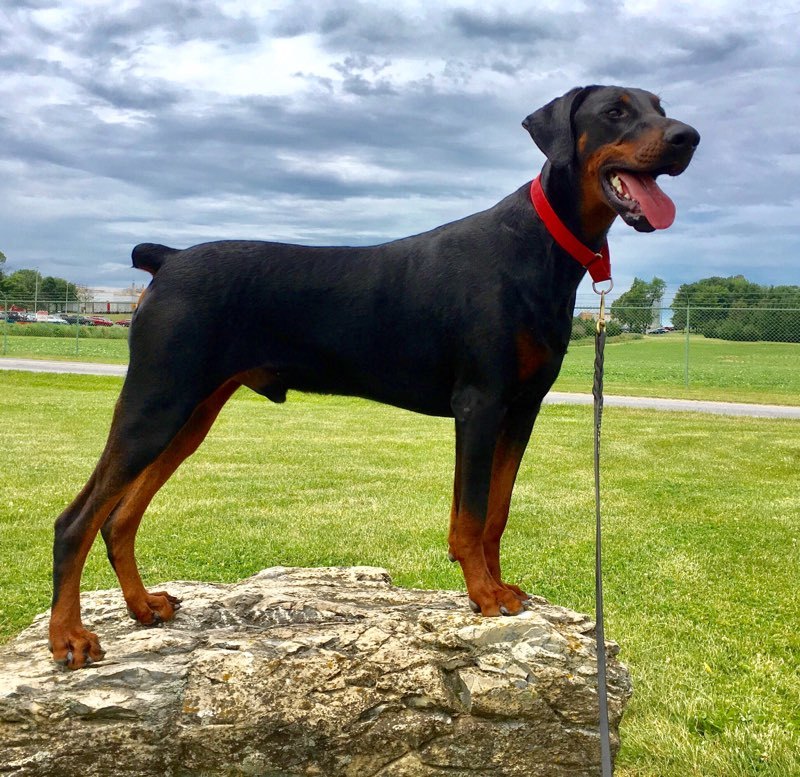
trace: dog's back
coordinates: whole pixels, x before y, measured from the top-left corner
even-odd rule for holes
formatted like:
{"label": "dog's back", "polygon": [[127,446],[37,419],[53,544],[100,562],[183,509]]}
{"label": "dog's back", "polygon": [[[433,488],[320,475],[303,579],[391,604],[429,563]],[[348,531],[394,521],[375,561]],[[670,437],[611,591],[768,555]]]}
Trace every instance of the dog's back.
{"label": "dog's back", "polygon": [[507,349],[509,364],[514,352],[503,332],[523,314],[516,291],[521,274],[535,275],[542,240],[535,240],[536,224],[522,215],[528,204],[524,187],[491,209],[415,236],[370,247],[313,247],[262,241],[217,241],[181,250],[144,243],[133,250],[134,265],[155,275],[134,319],[130,337],[132,369],[138,369],[140,361],[169,363],[181,349],[202,361],[202,353],[214,353],[214,381],[261,367],[280,375],[281,384],[288,389],[360,396],[430,414],[452,415],[451,394],[460,364],[481,369],[481,359],[464,355],[465,344],[479,340],[492,358],[487,370],[495,371],[499,348]]}

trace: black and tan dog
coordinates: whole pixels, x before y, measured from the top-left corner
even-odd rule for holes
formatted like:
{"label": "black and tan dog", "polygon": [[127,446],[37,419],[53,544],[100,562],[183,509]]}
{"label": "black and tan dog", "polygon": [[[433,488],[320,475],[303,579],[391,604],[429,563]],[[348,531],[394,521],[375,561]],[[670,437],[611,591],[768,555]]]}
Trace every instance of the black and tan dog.
{"label": "black and tan dog", "polygon": [[[455,418],[455,474],[449,536],[450,557],[460,563],[474,609],[488,616],[520,613],[527,596],[520,588],[502,581],[499,552],[515,478],[541,402],[558,374],[569,340],[576,290],[586,270],[557,244],[532,205],[527,184],[490,209],[422,234],[373,247],[307,247],[267,242],[221,241],[179,250],[146,243],[133,249],[133,265],[154,275],[131,324],[129,368],[104,451],[88,483],[55,523],[53,604],[49,629],[53,659],[75,669],[104,656],[97,637],[82,626],[79,599],[81,571],[97,532],[101,531],[131,614],[144,625],[171,620],[180,603],[166,592],[149,593],[140,580],[133,545],[142,515],[156,492],[201,442],[227,399],[242,385],[282,403],[289,389],[364,397],[422,413]],[[523,123],[548,160],[540,177],[543,194],[567,229],[592,252],[599,251],[617,214],[640,232],[669,226],[675,213],[671,202],[654,181],[659,174],[677,175],[686,168],[700,139],[694,128],[666,117],[655,95],[636,89],[593,86],[575,89],[530,115]],[[227,310],[239,310],[235,326],[229,322]]]}

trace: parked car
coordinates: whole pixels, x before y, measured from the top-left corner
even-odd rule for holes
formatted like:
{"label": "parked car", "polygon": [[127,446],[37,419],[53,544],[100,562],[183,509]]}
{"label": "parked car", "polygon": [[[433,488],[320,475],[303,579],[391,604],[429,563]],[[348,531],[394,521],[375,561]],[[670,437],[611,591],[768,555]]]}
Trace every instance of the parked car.
{"label": "parked car", "polygon": [[3,314],[5,319],[9,323],[14,323],[21,322],[24,314],[14,311],[10,311]]}
{"label": "parked car", "polygon": [[67,315],[64,317],[67,323],[73,325],[77,323],[84,326],[92,326],[94,325],[91,319],[83,316]]}
{"label": "parked car", "polygon": [[660,327],[656,328],[647,330],[646,334],[655,335],[666,334],[667,330],[663,327]]}
{"label": "parked car", "polygon": [[114,322],[106,318],[96,316],[89,317],[92,322],[93,326],[113,326]]}
{"label": "parked car", "polygon": [[67,325],[68,322],[62,317],[57,315],[49,315],[44,318],[39,320],[40,323],[60,324]]}
{"label": "parked car", "polygon": [[131,321],[128,319],[121,319],[123,320],[118,320],[114,322],[116,325],[124,327],[130,327]]}

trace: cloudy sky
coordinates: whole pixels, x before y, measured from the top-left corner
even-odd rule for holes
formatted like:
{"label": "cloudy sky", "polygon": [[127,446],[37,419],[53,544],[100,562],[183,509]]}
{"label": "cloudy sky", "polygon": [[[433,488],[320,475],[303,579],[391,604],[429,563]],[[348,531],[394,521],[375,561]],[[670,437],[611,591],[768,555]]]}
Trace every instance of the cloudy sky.
{"label": "cloudy sky", "polygon": [[663,182],[679,211],[669,231],[642,235],[619,222],[611,230],[611,251],[617,289],[626,289],[634,276],[665,278],[670,288],[710,275],[741,274],[763,284],[800,284],[800,34],[800,4],[793,2],[598,0],[416,2],[412,0],[271,0],[144,0],[0,0],[0,248],[8,257],[7,269],[28,267],[92,286],[123,286],[148,277],[130,268],[130,248],[147,240],[181,247],[218,238],[272,239],[315,244],[368,244],[416,233],[490,206],[536,174],[544,159],[519,123],[528,113],[578,84],[609,83],[646,88],[659,94],[669,114],[696,126],[704,139],[686,175]]}

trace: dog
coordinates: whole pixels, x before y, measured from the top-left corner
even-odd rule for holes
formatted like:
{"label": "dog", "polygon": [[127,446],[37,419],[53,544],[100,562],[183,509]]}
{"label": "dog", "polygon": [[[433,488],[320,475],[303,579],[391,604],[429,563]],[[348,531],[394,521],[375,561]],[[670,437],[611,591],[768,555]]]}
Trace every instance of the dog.
{"label": "dog", "polygon": [[[53,592],[49,637],[53,660],[75,670],[104,656],[98,637],[83,627],[80,614],[80,580],[87,553],[100,530],[131,616],[148,626],[172,619],[181,602],[166,592],[146,591],[134,557],[134,540],[144,511],[157,491],[202,441],[224,404],[243,385],[279,404],[290,390],[359,396],[425,414],[455,419],[455,472],[448,541],[451,560],[460,563],[472,608],[485,616],[516,615],[523,609],[528,594],[502,578],[499,552],[517,472],[542,401],[558,374],[569,342],[576,291],[587,269],[562,235],[584,249],[590,271],[607,267],[606,234],[617,216],[642,233],[670,226],[675,208],[654,180],[661,174],[678,175],[686,169],[701,138],[695,128],[666,116],[657,97],[643,90],[608,86],[577,87],[528,116],[522,123],[547,158],[540,176],[487,210],[421,234],[372,247],[311,247],[259,241],[219,241],[179,250],[156,244],[141,244],[132,251],[133,266],[154,276],[134,314],[130,332],[130,363],[102,456],[86,485],[55,522]],[[541,215],[536,198],[555,214],[556,228]],[[234,328],[225,318],[232,305],[240,311]]]}

